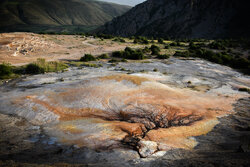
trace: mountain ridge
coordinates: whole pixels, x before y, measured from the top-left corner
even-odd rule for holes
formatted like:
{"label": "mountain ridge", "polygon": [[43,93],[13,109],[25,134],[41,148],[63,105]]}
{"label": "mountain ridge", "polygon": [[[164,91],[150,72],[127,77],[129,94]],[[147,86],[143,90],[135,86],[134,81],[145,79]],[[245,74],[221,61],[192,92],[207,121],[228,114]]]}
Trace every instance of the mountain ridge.
{"label": "mountain ridge", "polygon": [[217,38],[240,37],[250,37],[250,25],[247,19],[249,6],[249,2],[241,0],[223,0],[219,1],[209,0],[160,0],[156,1],[152,0],[147,0],[147,1],[136,6],[123,15],[113,19],[111,22],[105,24],[101,31],[108,34],[123,36],[139,36],[137,35],[145,36],[179,38]]}
{"label": "mountain ridge", "polygon": [[0,30],[17,29],[24,26],[24,31],[27,26],[45,26],[49,27],[68,26],[98,26],[102,25],[113,18],[118,16],[124,13],[131,8],[128,6],[111,3],[104,2],[91,0],[52,0],[54,1],[46,0],[4,0],[0,2],[0,20],[1,24],[0,26]]}

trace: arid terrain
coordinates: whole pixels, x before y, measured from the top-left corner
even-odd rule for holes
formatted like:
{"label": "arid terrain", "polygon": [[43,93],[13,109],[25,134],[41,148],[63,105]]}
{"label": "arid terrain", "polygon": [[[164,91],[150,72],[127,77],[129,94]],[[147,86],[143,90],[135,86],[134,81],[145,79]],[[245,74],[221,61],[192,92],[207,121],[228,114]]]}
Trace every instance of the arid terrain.
{"label": "arid terrain", "polygon": [[[81,64],[75,65],[69,62],[69,67],[66,71],[33,75],[22,75],[17,78],[1,82],[0,89],[0,166],[142,166],[146,167],[159,166],[248,166],[250,154],[250,98],[248,92],[239,91],[240,88],[250,89],[250,77],[228,67],[197,58],[177,58],[172,56],[168,59],[129,60],[122,62],[111,62],[107,60],[97,60],[90,63],[99,65],[92,67]],[[111,39],[104,39],[74,35],[41,35],[29,33],[9,33],[0,35],[0,62],[8,62],[14,65],[23,65],[34,61],[38,58],[44,58],[48,61],[76,62],[85,54],[92,54],[96,56],[106,53],[121,50],[129,46],[133,48],[143,48],[152,44],[134,44],[133,40],[127,39],[123,42],[118,42]],[[182,50],[189,44],[183,43],[184,47],[176,47],[160,51],[171,55],[177,50]]]}
{"label": "arid terrain", "polygon": [[[48,61],[57,60],[79,60],[84,54],[88,53],[96,55],[104,53],[109,53],[113,51],[125,49],[124,48],[131,45],[127,43],[118,43],[111,40],[107,40],[103,41],[100,39],[95,39],[92,37],[86,37],[78,35],[42,35],[30,33],[2,33],[0,36],[0,63],[4,62],[8,62],[15,65],[20,65],[35,61],[38,58],[44,58]],[[132,41],[130,41],[132,46]]]}

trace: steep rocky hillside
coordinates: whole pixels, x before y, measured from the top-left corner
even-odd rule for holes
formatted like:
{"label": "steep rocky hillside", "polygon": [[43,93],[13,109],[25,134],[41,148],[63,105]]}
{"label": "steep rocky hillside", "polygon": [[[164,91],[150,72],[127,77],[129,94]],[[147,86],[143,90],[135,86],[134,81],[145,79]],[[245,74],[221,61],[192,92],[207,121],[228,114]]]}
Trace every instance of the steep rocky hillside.
{"label": "steep rocky hillside", "polygon": [[42,29],[47,29],[57,27],[62,27],[63,25],[66,30],[71,26],[80,26],[78,27],[87,26],[98,26],[102,25],[106,22],[111,20],[115,17],[120,15],[124,13],[130,9],[130,7],[116,4],[97,1],[91,0],[46,0],[1,0],[0,5],[0,23],[1,21],[0,30],[3,31],[14,31],[18,30],[29,31],[38,31]]}
{"label": "steep rocky hillside", "polygon": [[113,19],[113,21],[106,24],[103,32],[116,35],[126,36],[137,35],[163,37],[196,38],[210,38],[233,37],[250,37],[250,25],[247,18],[248,17],[249,1],[237,0],[222,0],[218,1],[214,0],[149,0],[135,7],[125,14],[123,16]]}

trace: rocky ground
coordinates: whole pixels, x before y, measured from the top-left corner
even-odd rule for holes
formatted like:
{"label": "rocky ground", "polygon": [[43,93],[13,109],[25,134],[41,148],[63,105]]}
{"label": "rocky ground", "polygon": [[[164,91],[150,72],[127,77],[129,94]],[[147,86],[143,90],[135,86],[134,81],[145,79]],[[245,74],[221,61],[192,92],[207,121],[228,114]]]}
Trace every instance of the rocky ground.
{"label": "rocky ground", "polygon": [[[97,63],[96,67],[87,67],[82,63],[77,64],[77,68],[72,62],[68,71],[30,76],[26,76],[0,83],[0,166],[146,166],[249,166],[250,135],[249,128],[250,124],[249,111],[250,101],[248,92],[239,92],[239,88],[250,88],[250,78],[228,67],[197,59],[177,59],[172,57],[166,60],[148,59],[147,60],[110,63],[105,60],[89,63]],[[126,39],[126,43],[116,42],[107,39],[103,40],[97,38],[67,35],[40,35],[28,33],[9,33],[0,35],[0,62],[9,62],[16,65],[26,64],[40,58],[44,58],[49,61],[54,60],[77,60],[86,53],[97,55],[123,49],[127,46],[134,47],[145,47],[150,45],[133,44],[132,40]],[[162,50],[162,54],[166,52],[171,55],[177,50],[186,48],[185,46],[181,48],[177,47]]]}
{"label": "rocky ground", "polygon": [[239,87],[249,87],[250,78],[239,73],[227,67],[207,62],[199,59],[185,60],[171,58],[167,61],[151,60],[147,63],[141,62],[119,63],[114,67],[112,63],[101,62],[103,66],[99,68],[83,67],[71,67],[68,71],[61,73],[50,73],[42,75],[28,76],[10,81],[1,85],[0,104],[1,111],[0,162],[1,166],[101,166],[249,166],[250,135],[249,130],[249,110],[250,102],[248,93],[238,91]]}
{"label": "rocky ground", "polygon": [[118,43],[111,40],[105,40],[95,39],[91,37],[86,37],[78,35],[42,35],[30,33],[2,33],[0,36],[0,63],[4,62],[8,62],[12,64],[19,65],[26,64],[34,61],[38,58],[44,58],[48,61],[63,60],[79,60],[85,53],[97,55],[123,49],[127,46],[133,45],[132,42],[128,43]]}

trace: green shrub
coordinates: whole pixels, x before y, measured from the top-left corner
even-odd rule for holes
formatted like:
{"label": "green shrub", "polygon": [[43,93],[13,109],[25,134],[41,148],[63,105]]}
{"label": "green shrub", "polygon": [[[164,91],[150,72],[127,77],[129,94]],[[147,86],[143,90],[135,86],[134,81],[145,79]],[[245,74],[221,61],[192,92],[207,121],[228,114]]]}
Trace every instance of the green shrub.
{"label": "green shrub", "polygon": [[116,51],[112,53],[112,57],[122,58],[123,56],[123,52],[121,51]]}
{"label": "green shrub", "polygon": [[81,57],[80,61],[86,62],[91,61],[96,61],[96,59],[93,55],[89,54],[86,54],[82,57]]}
{"label": "green shrub", "polygon": [[108,59],[109,58],[108,54],[103,54],[97,57],[100,59]]}
{"label": "green shrub", "polygon": [[169,45],[165,45],[164,49],[169,49],[171,47]]}
{"label": "green shrub", "polygon": [[226,50],[226,47],[223,42],[217,41],[215,41],[211,43],[210,42],[209,47],[212,49],[225,50]]}
{"label": "green shrub", "polygon": [[82,64],[83,66],[88,67],[92,67],[97,68],[102,67],[102,64],[98,64],[86,63],[86,62]]}
{"label": "green shrub", "polygon": [[144,55],[142,50],[138,49],[139,50],[133,50],[132,48],[128,47],[126,47],[123,54],[124,54],[123,57],[123,58],[135,60],[140,60],[144,59]]}
{"label": "green shrub", "polygon": [[124,43],[126,42],[124,39],[120,38],[116,38],[112,41]]}
{"label": "green shrub", "polygon": [[149,42],[147,38],[146,37],[142,37],[138,36],[139,37],[135,37],[134,42],[135,43],[148,44],[149,44]]}
{"label": "green shrub", "polygon": [[129,62],[127,60],[123,58],[121,61],[122,62]]}
{"label": "green shrub", "polygon": [[189,45],[189,49],[193,50],[200,49],[201,49],[201,47],[197,45],[196,45],[192,42],[190,42]]}
{"label": "green shrub", "polygon": [[164,40],[161,38],[159,38],[158,41],[158,43],[163,44],[164,44]]}
{"label": "green shrub", "polygon": [[[48,62],[45,61],[45,59],[38,58],[36,62],[28,64],[29,65],[25,66],[24,71],[23,69],[24,74],[41,74],[47,72],[55,72],[62,71],[67,68],[69,67],[66,64],[59,62],[54,61]],[[21,71],[21,70],[22,69],[18,70]]]}
{"label": "green shrub", "polygon": [[116,63],[120,61],[116,59],[112,59],[108,61],[110,62],[108,63]]}
{"label": "green shrub", "polygon": [[171,56],[165,54],[163,55],[159,54],[161,55],[157,55],[157,58],[160,59],[167,59]]}
{"label": "green shrub", "polygon": [[108,34],[104,34],[100,33],[102,34],[98,34],[94,36],[105,39],[111,39],[115,37],[113,36]]}
{"label": "green shrub", "polygon": [[173,56],[176,57],[189,57],[190,56],[190,52],[188,51],[182,52],[178,51],[177,50]]}
{"label": "green shrub", "polygon": [[241,58],[243,57],[239,58],[234,58],[231,62],[231,67],[238,69],[241,69],[248,68],[249,70],[250,66],[250,61],[245,58]]}
{"label": "green shrub", "polygon": [[175,42],[173,42],[169,45],[172,46],[177,46],[177,43]]}
{"label": "green shrub", "polygon": [[13,73],[13,70],[10,64],[2,63],[4,64],[0,64],[0,79],[6,79],[10,78]]}
{"label": "green shrub", "polygon": [[147,53],[151,52],[150,48],[149,48],[146,46],[142,51],[143,53]]}
{"label": "green shrub", "polygon": [[250,89],[246,88],[239,88],[238,90],[242,92],[245,92],[250,93]]}
{"label": "green shrub", "polygon": [[156,68],[154,68],[153,71],[156,72],[159,70]]}
{"label": "green shrub", "polygon": [[160,48],[159,47],[155,45],[151,45],[150,49],[152,53],[150,54],[155,55],[159,55],[160,53]]}
{"label": "green shrub", "polygon": [[116,51],[112,53],[112,56],[118,58],[130,59],[135,60],[140,60],[144,59],[144,55],[142,50],[139,49],[135,50],[129,47],[126,47],[124,51]]}
{"label": "green shrub", "polygon": [[28,74],[38,74],[45,73],[45,68],[41,67],[38,65],[34,63],[30,63],[32,64],[28,64],[25,69],[25,73]]}

